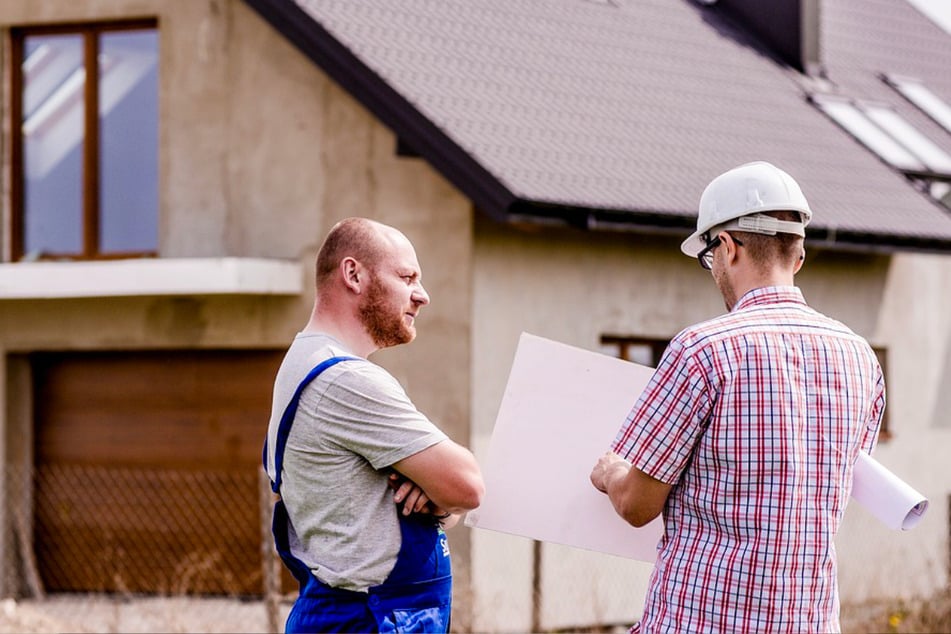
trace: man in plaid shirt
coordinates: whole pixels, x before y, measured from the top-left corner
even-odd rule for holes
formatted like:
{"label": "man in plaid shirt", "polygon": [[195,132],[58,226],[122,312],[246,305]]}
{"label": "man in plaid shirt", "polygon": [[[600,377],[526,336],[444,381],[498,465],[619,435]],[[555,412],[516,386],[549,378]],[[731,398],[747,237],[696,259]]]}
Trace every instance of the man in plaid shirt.
{"label": "man in plaid shirt", "polygon": [[811,309],[792,280],[804,262],[803,229],[813,215],[799,187],[789,175],[770,164],[758,161],[728,171],[710,183],[701,197],[697,231],[680,248],[712,273],[729,313],[681,331],[669,345],[652,378],[619,431],[611,449],[593,467],[591,482],[609,497],[619,515],[635,526],[643,526],[662,512],[665,530],[649,585],[644,613],[632,632],[840,632],[835,546],[833,542],[851,493],[853,468],[859,451],[873,451],[885,405],[884,373],[868,343],[842,324]]}

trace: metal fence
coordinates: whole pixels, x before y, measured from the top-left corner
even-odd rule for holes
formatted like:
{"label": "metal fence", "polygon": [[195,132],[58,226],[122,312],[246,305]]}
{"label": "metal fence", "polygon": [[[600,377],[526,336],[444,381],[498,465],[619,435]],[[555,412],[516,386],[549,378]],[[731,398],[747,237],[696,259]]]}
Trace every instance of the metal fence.
{"label": "metal fence", "polygon": [[[193,615],[201,599],[203,623],[230,623],[223,631],[279,631],[282,627],[281,606],[290,600],[283,591],[291,587],[272,548],[269,523],[273,497],[259,468],[222,471],[117,467],[93,465],[47,465],[35,469],[9,468],[4,483],[4,532],[0,586],[6,611],[44,600],[44,613],[61,605],[66,629],[81,627],[84,622],[100,623],[98,631],[124,631],[103,629],[103,613],[117,614],[120,606],[150,602],[153,607],[169,599],[188,601]],[[258,619],[237,615],[257,604]],[[167,622],[153,631],[173,631]],[[220,614],[207,613],[215,605],[220,606]],[[192,624],[180,631],[196,631]],[[106,602],[114,606],[103,612]],[[258,625],[244,630],[252,621]]]}

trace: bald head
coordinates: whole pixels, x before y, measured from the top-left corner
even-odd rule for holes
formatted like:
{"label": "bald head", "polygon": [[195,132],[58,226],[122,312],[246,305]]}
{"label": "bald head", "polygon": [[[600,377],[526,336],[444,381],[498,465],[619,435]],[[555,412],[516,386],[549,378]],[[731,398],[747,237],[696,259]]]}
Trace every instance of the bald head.
{"label": "bald head", "polygon": [[353,217],[340,221],[331,229],[318,254],[316,262],[316,279],[318,287],[328,280],[337,269],[344,258],[352,257],[371,270],[375,269],[386,254],[388,243],[386,235],[397,230],[367,218]]}
{"label": "bald head", "polygon": [[365,356],[378,349],[410,342],[415,336],[415,321],[421,307],[429,303],[429,297],[421,282],[422,273],[413,246],[407,237],[397,229],[366,218],[352,217],[339,222],[331,229],[318,253],[316,264],[316,291],[311,319],[305,330],[329,334],[345,344],[355,353]]}

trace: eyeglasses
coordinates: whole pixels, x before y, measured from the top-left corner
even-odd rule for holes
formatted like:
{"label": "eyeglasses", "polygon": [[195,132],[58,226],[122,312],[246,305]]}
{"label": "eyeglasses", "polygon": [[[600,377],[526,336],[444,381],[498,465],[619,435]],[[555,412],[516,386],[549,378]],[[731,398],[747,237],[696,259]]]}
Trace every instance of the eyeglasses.
{"label": "eyeglasses", "polygon": [[[720,245],[722,241],[719,236],[708,242],[706,247],[697,254],[697,258],[700,265],[703,269],[710,271],[712,269],[713,257],[713,252],[716,247]],[[731,234],[731,237],[738,246],[743,246],[743,242],[737,239]]]}

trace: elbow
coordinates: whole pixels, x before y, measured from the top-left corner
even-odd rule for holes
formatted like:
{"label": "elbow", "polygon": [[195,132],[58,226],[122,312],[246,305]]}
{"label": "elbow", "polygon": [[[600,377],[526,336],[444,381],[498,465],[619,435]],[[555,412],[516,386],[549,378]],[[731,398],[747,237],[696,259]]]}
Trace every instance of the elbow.
{"label": "elbow", "polygon": [[632,500],[622,499],[615,505],[615,509],[620,517],[633,526],[637,528],[644,527],[660,515],[661,508],[646,508],[645,505],[636,503]]}
{"label": "elbow", "polygon": [[485,489],[481,476],[472,476],[457,484],[451,494],[447,496],[443,501],[437,501],[439,506],[450,512],[457,513],[462,513],[470,511],[480,506],[484,497]]}
{"label": "elbow", "polygon": [[485,488],[481,478],[472,478],[460,493],[460,498],[458,501],[458,505],[462,510],[467,511],[473,510],[481,505],[485,492]]}
{"label": "elbow", "polygon": [[631,525],[638,528],[645,526],[661,515],[672,486],[664,483],[633,468],[624,480],[616,479],[613,485],[609,485],[609,496],[618,515]]}
{"label": "elbow", "polygon": [[657,517],[657,515],[650,515],[642,513],[634,513],[621,516],[633,527],[639,528],[644,527]]}

